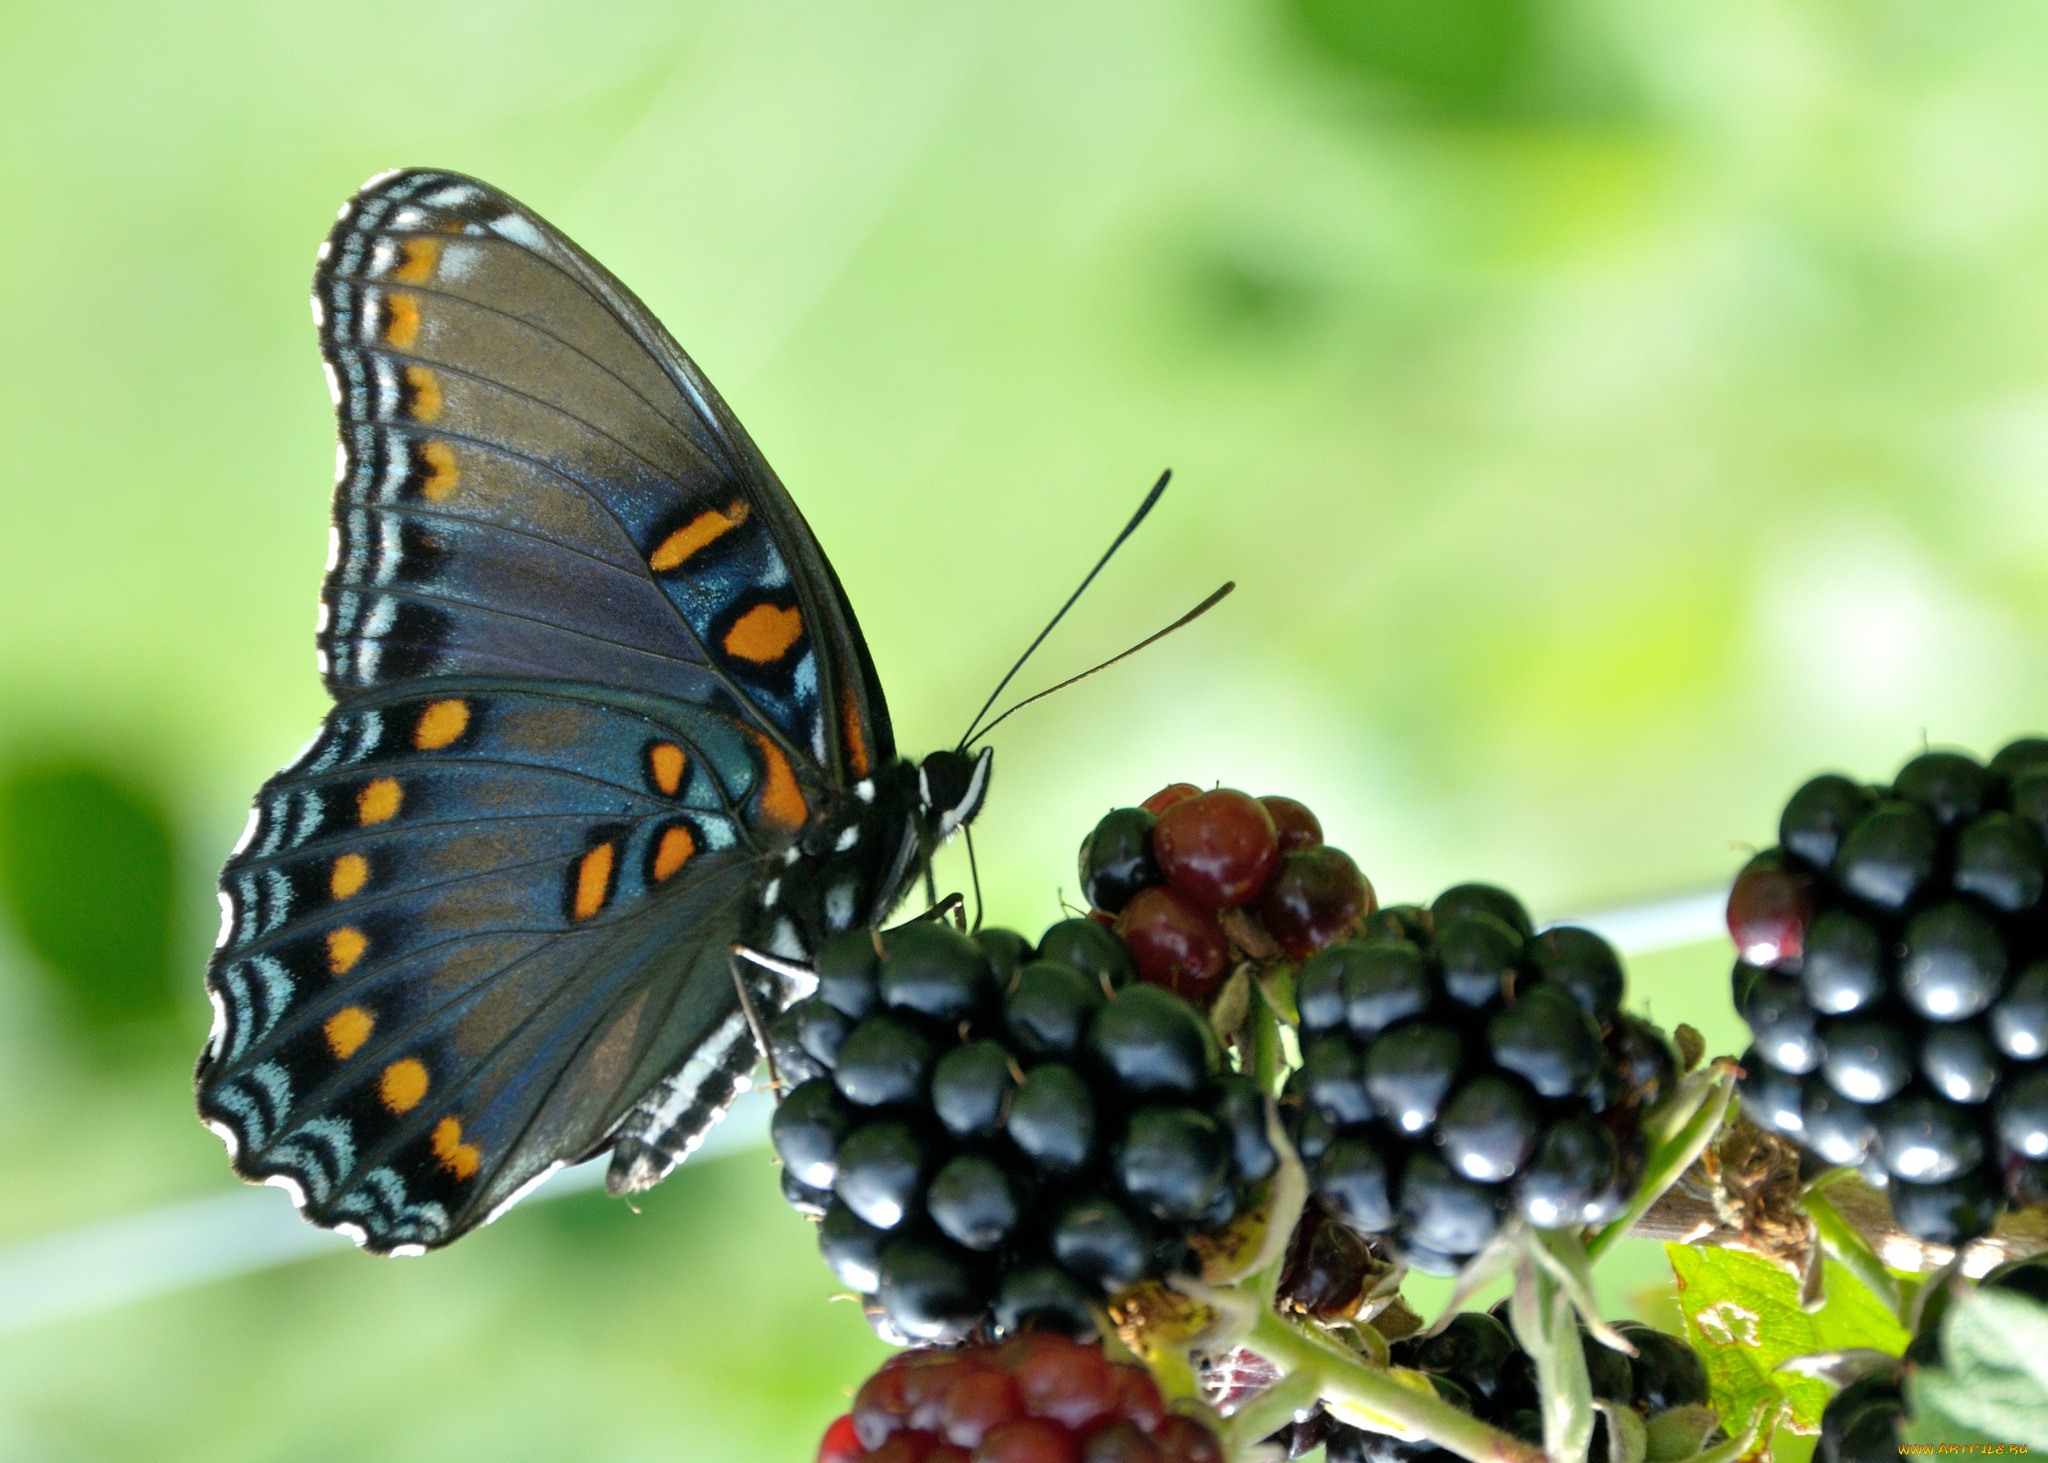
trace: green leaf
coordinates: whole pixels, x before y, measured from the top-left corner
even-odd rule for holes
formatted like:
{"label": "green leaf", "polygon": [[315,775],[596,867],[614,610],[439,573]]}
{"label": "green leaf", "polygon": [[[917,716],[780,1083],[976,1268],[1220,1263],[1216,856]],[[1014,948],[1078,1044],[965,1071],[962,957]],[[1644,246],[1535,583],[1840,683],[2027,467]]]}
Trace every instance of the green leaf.
{"label": "green leaf", "polygon": [[[1704,1359],[1713,1405],[1725,1420],[1747,1419],[1760,1404],[1788,1401],[1793,1411],[1782,1427],[1801,1437],[1817,1436],[1820,1414],[1834,1389],[1819,1379],[1776,1369],[1785,1360],[1807,1354],[1867,1347],[1897,1355],[1911,1339],[1889,1311],[1835,1262],[1828,1262],[1828,1304],[1811,1315],[1801,1308],[1798,1278],[1766,1260],[1742,1250],[1666,1245],[1676,1277],[1687,1338]],[[1795,1450],[1779,1439],[1781,1457]]]}
{"label": "green leaf", "polygon": [[2023,1444],[2030,1449],[2048,1449],[2048,1307],[2006,1290],[1981,1290],[1952,1302],[1941,1326],[1946,1369],[1918,1368],[1909,1385],[1912,1411],[1906,1437],[1910,1442]]}

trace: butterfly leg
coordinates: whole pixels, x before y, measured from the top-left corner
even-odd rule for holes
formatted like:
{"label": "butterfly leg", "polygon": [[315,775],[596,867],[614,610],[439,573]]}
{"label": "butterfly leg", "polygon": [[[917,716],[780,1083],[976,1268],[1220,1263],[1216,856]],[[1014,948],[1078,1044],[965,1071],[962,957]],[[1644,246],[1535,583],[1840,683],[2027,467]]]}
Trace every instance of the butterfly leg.
{"label": "butterfly leg", "polygon": [[736,946],[729,956],[730,970],[741,1007],[757,1048],[764,1058],[768,1068],[770,1089],[779,1104],[784,1093],[784,1084],[780,1076],[773,1049],[750,990],[747,975],[748,962]]}
{"label": "butterfly leg", "polygon": [[[935,898],[925,910],[909,917],[893,928],[901,928],[930,921],[953,917],[957,926],[965,928],[965,900],[963,895],[956,892],[939,899]],[[878,945],[877,955],[885,953]]]}

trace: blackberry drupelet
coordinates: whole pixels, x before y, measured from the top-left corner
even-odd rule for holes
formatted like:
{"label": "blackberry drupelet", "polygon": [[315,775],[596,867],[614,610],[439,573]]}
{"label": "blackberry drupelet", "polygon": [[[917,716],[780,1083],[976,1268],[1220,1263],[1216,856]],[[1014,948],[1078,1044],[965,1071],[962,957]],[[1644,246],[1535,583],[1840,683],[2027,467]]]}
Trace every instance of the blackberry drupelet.
{"label": "blackberry drupelet", "polygon": [[1010,931],[989,930],[971,938],[937,921],[838,937],[819,953],[817,991],[776,1022],[771,1038],[786,1078],[802,1076],[780,1103],[771,1127],[792,1205],[819,1218],[820,1251],[839,1280],[869,1298],[868,1311],[885,1337],[944,1342],[1031,1325],[1089,1337],[1105,1295],[1140,1278],[1198,1270],[1189,1238],[1228,1225],[1278,1165],[1266,1132],[1267,1101],[1254,1082],[1227,1071],[1216,1035],[1200,1011],[1169,991],[1137,981],[1131,954],[1112,931],[1083,918],[1056,923],[1035,947]]}
{"label": "blackberry drupelet", "polygon": [[2042,1201],[2040,1161],[2048,1153],[2048,819],[2048,742],[2023,738],[1984,765],[1960,751],[1930,751],[1908,761],[1888,787],[1863,787],[1835,773],[1814,777],[1794,794],[1781,814],[1779,845],[1752,858],[1731,889],[1727,922],[1740,957],[1733,978],[1735,1005],[1754,1035],[1739,1093],[1752,1120],[1800,1143],[1827,1163],[1854,1167],[1888,1194],[1899,1225],[1922,1240],[1954,1245],[1987,1232],[2004,1206]]}
{"label": "blackberry drupelet", "polygon": [[1225,1455],[1217,1434],[1191,1416],[1169,1411],[1149,1373],[1140,1366],[1108,1360],[1101,1347],[1045,1333],[1027,1333],[992,1346],[896,1352],[858,1390],[851,1411],[830,1425],[820,1445],[816,1463],[968,1463],[969,1458],[1015,1463],[1072,1463],[1078,1459],[1120,1463],[1223,1463]]}
{"label": "blackberry drupelet", "polygon": [[1889,1365],[1843,1387],[1825,1406],[1814,1456],[1819,1463],[1891,1463],[1899,1457],[1899,1428],[1906,1415],[1902,1370]]}
{"label": "blackberry drupelet", "polygon": [[1537,934],[1517,900],[1490,886],[1466,885],[1447,891],[1430,907],[1392,906],[1367,918],[1361,938],[1324,949],[1300,966],[1296,986],[1303,1064],[1284,1102],[1324,1206],[1360,1233],[1393,1236],[1409,1264],[1431,1273],[1450,1273],[1486,1243],[1513,1211],[1544,1228],[1595,1222],[1618,1214],[1632,1195],[1645,1153],[1640,1112],[1669,1093],[1676,1077],[1676,1061],[1660,1031],[1620,1012],[1625,976],[1612,948],[1591,931],[1562,927]]}

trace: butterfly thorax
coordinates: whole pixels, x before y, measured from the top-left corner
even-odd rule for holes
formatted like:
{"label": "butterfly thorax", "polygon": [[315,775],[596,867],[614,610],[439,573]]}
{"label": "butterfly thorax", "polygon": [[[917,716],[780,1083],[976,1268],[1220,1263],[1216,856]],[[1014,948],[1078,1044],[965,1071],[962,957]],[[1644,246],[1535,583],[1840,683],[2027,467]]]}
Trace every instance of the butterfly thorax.
{"label": "butterfly thorax", "polygon": [[991,759],[986,751],[976,757],[956,752],[934,753],[919,764],[901,758],[829,797],[781,856],[781,866],[761,884],[742,941],[783,959],[808,962],[827,938],[853,928],[880,926],[927,868],[932,851],[973,818],[985,796]]}

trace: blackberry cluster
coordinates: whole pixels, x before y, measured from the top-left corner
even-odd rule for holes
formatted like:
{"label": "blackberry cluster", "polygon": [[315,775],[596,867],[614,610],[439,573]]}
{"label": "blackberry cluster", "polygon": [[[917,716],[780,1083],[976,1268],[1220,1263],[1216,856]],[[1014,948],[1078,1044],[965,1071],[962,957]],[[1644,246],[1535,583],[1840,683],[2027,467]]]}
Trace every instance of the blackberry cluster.
{"label": "blackberry cluster", "polygon": [[[1528,1443],[1542,1444],[1542,1422],[1533,1360],[1519,1347],[1505,1319],[1505,1300],[1491,1312],[1462,1312],[1435,1336],[1397,1341],[1390,1349],[1393,1364],[1425,1372],[1441,1399]],[[1612,1323],[1638,1350],[1634,1358],[1604,1346],[1582,1329],[1580,1333],[1593,1397],[1633,1409],[1647,1418],[1677,1407],[1705,1404],[1709,1394],[1703,1363],[1687,1343],[1638,1321]],[[1454,1455],[1428,1441],[1410,1441],[1333,1423],[1326,1442],[1329,1463],[1452,1463]],[[1605,1418],[1597,1420],[1590,1457],[1605,1458]]]}
{"label": "blackberry cluster", "polygon": [[852,1411],[830,1425],[821,1444],[816,1463],[1223,1463],[1225,1453],[1215,1433],[1191,1416],[1168,1411],[1150,1374],[1141,1366],[1109,1361],[1100,1347],[1034,1331],[992,1346],[898,1352],[856,1393]]}
{"label": "blackberry cluster", "polygon": [[[1940,1366],[1939,1324],[1947,1296],[1945,1291],[1932,1296],[1922,1314],[1919,1333],[1898,1363],[1885,1365],[1843,1387],[1824,1408],[1815,1456],[1819,1463],[1894,1463],[1899,1456],[1899,1428],[1908,1416],[1906,1377],[1914,1366]],[[1980,1284],[1984,1288],[2009,1289],[2048,1306],[2048,1257],[2038,1255],[2008,1262],[1984,1277]]]}
{"label": "blackberry cluster", "polygon": [[1834,773],[1813,778],[1795,793],[1781,816],[1779,845],[1752,858],[1731,889],[1727,920],[1739,954],[1733,977],[1734,1004],[1754,1034],[1740,1091],[1751,1120],[1791,1138],[1828,1163],[1857,1167],[1873,1185],[1885,1186],[1899,1226],[1922,1240],[1955,1245],[1987,1232],[2004,1205],[2048,1201],[2048,885],[2048,740],[2013,741],[1985,765],[1962,753],[1936,750],[1911,759],[1888,787],[1864,787]]}
{"label": "blackberry cluster", "polygon": [[1200,1003],[1214,993],[1229,972],[1233,944],[1221,917],[1235,910],[1251,915],[1279,953],[1296,962],[1351,934],[1376,905],[1372,888],[1346,853],[1325,844],[1320,823],[1306,805],[1287,797],[1254,798],[1233,789],[1201,790],[1176,782],[1135,807],[1116,809],[1104,817],[1080,847],[1079,874],[1084,893],[1100,919],[1110,922],[1129,947],[1143,978]]}
{"label": "blackberry cluster", "polygon": [[1138,982],[1129,950],[1103,926],[1079,917],[1052,925],[1036,947],[1011,930],[986,930],[971,938],[937,921],[839,937],[820,952],[817,992],[782,1015],[769,1035],[788,1091],[771,1124],[789,1202],[818,1219],[822,1255],[842,1282],[866,1296],[877,1330],[889,1340],[949,1341],[1030,1323],[1090,1336],[1104,1295],[1143,1277],[1198,1271],[1189,1237],[1226,1226],[1278,1164],[1266,1131],[1266,1100],[1254,1081],[1225,1071],[1217,1038],[1201,1012],[1168,991]]}
{"label": "blackberry cluster", "polygon": [[1639,1114],[1671,1090],[1677,1061],[1660,1030],[1620,1012],[1626,979],[1614,950],[1590,930],[1562,926],[1536,934],[1521,904],[1503,890],[1471,883],[1444,892],[1430,907],[1392,906],[1367,918],[1361,938],[1327,948],[1301,966],[1296,984],[1303,1067],[1289,1082],[1295,1141],[1326,1207],[1361,1234],[1392,1235],[1411,1266],[1447,1275],[1488,1242],[1511,1209],[1543,1228],[1598,1222],[1621,1213],[1634,1193],[1646,1153]]}

